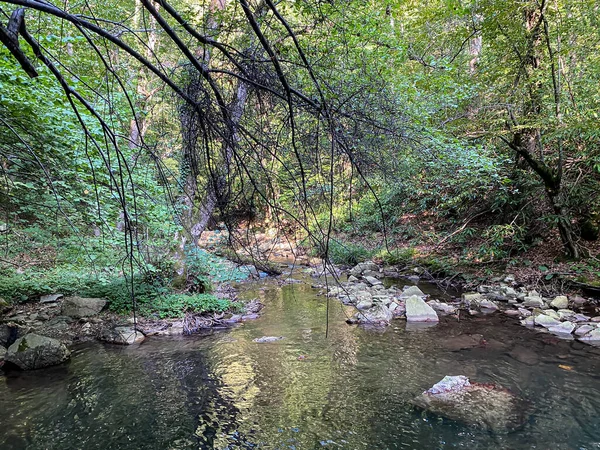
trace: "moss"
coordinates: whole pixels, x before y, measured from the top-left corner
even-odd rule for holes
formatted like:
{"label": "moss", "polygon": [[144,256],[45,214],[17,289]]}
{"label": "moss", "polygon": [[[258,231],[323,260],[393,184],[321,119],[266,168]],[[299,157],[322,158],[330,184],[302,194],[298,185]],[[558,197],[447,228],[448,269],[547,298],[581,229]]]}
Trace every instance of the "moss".
{"label": "moss", "polygon": [[21,341],[18,348],[17,352],[22,352],[26,351],[29,347],[27,343],[25,336]]}

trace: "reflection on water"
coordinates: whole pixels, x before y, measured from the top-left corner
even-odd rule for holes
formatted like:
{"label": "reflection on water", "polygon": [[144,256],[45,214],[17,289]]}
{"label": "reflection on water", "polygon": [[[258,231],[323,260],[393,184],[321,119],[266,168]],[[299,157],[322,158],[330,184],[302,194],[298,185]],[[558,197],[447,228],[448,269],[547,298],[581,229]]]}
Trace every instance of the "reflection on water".
{"label": "reflection on water", "polygon": [[[344,324],[345,307],[331,299],[329,335],[326,339],[326,301],[306,285],[294,284],[281,288],[267,281],[247,294],[260,297],[267,306],[263,317],[233,330],[203,337],[175,338],[150,338],[137,349],[88,344],[77,349],[68,365],[26,373],[13,373],[0,379],[0,449],[213,449],[305,449],[328,448],[363,449],[432,449],[436,448],[501,449],[591,449],[600,447],[600,385],[598,381],[600,350],[527,330],[500,316],[470,318],[456,322],[443,322],[434,327],[408,327],[400,320],[384,330],[368,330]],[[463,374],[480,382],[498,382],[531,401],[533,416],[525,428],[511,434],[495,435],[422,414],[411,407],[408,400],[447,375]],[[456,351],[456,345],[447,345],[454,337],[466,332],[482,334],[487,345]],[[281,341],[259,345],[252,340],[262,336],[285,336]]]}

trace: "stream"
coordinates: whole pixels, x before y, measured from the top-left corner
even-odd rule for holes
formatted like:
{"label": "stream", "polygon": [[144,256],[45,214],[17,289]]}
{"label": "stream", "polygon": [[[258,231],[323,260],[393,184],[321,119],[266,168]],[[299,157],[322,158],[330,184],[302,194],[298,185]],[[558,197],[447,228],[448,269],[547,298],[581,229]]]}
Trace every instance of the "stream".
{"label": "stream", "polygon": [[[150,337],[137,348],[88,343],[75,347],[69,364],[31,372],[11,372],[0,378],[0,450],[27,449],[346,449],[600,449],[600,349],[530,330],[500,314],[446,320],[433,327],[410,327],[401,319],[384,329],[366,329],[344,323],[351,310],[333,299],[329,299],[329,326],[326,338],[327,299],[310,286],[310,280],[281,286],[271,279],[243,286],[245,297],[257,297],[266,305],[260,318],[232,329],[187,337]],[[532,415],[525,427],[510,434],[493,434],[416,411],[409,401],[447,375],[467,375],[473,381],[499,383],[531,402]],[[468,349],[452,348],[453,339],[463,333],[483,334],[487,345]],[[280,341],[259,344],[252,340],[263,336],[284,336]],[[443,295],[429,286],[429,293]]]}

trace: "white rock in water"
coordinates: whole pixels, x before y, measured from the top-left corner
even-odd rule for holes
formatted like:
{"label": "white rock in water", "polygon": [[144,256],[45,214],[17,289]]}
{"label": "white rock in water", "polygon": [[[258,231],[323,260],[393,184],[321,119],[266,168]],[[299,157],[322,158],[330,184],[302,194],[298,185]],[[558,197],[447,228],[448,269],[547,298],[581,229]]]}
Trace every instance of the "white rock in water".
{"label": "white rock in water", "polygon": [[535,324],[548,328],[557,326],[561,324],[561,322],[547,315],[543,314],[540,314],[536,316],[534,320]]}
{"label": "white rock in water", "polygon": [[407,298],[412,296],[425,297],[425,294],[416,286],[405,286],[401,295],[401,298]]}
{"label": "white rock in water", "polygon": [[433,385],[431,388],[424,392],[424,394],[439,394],[462,389],[463,388],[471,385],[468,378],[465,376],[445,376],[441,381]]}
{"label": "white rock in water", "polygon": [[569,322],[564,322],[559,325],[550,327],[548,329],[549,332],[561,335],[562,334],[566,334],[570,335],[574,330],[575,329],[575,325],[573,323]]}
{"label": "white rock in water", "polygon": [[412,404],[429,412],[449,419],[490,430],[504,432],[519,428],[528,421],[529,408],[525,401],[516,396],[508,390],[494,384],[471,383],[466,376],[447,376],[437,384],[414,399]]}
{"label": "white rock in water", "polygon": [[568,298],[565,296],[558,296],[554,298],[554,299],[550,304],[550,306],[556,309],[564,309],[568,308]]}
{"label": "white rock in water", "polygon": [[424,300],[415,295],[413,295],[406,300],[406,317],[408,322],[438,322],[439,320],[436,312],[428,305],[424,301]]}

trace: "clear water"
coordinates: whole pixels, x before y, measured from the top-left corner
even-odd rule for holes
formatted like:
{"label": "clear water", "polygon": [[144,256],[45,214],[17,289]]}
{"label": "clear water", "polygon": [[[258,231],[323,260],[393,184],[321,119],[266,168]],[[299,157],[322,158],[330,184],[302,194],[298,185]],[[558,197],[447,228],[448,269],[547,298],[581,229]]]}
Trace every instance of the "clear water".
{"label": "clear water", "polygon": [[[600,449],[600,352],[596,349],[527,330],[500,316],[469,318],[424,329],[409,329],[402,320],[382,331],[368,330],[343,323],[347,312],[335,299],[330,301],[329,337],[325,337],[326,300],[304,283],[278,287],[273,281],[255,286],[249,296],[259,296],[267,306],[262,317],[233,330],[202,336],[175,338],[149,338],[138,348],[113,347],[94,343],[75,348],[71,361],[63,366],[0,377],[0,449],[319,449],[323,448],[364,449]],[[499,383],[528,399],[532,406],[532,418],[523,429],[509,434],[493,434],[416,412],[409,403],[410,399],[446,375],[464,374],[477,381]],[[489,345],[451,352],[445,344],[461,333],[482,333]],[[528,365],[508,355],[516,345],[533,350],[539,357]],[[265,335],[286,337],[274,343],[258,344],[251,340]]]}

